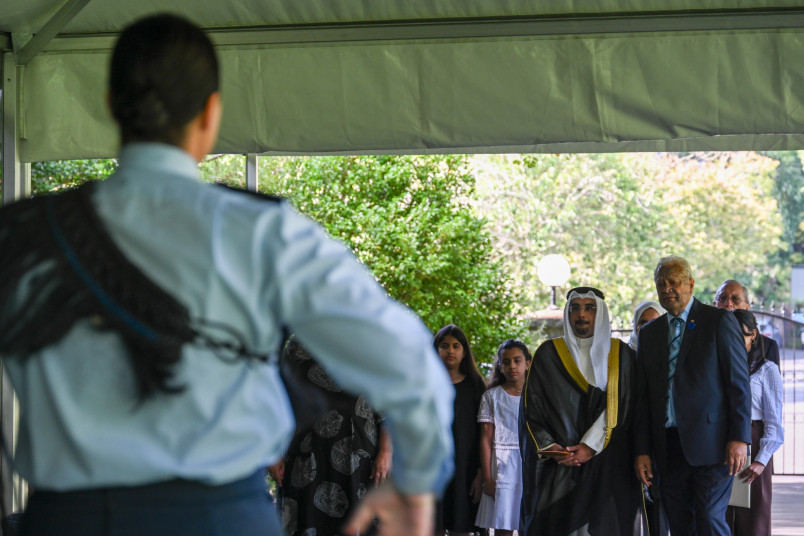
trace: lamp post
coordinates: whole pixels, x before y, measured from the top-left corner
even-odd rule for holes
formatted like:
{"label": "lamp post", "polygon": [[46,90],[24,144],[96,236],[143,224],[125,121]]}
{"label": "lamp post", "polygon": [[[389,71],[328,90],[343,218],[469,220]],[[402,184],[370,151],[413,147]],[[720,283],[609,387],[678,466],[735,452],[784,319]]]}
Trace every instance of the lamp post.
{"label": "lamp post", "polygon": [[545,285],[551,287],[551,303],[548,309],[558,309],[556,302],[556,288],[564,285],[568,280],[570,276],[570,267],[568,261],[562,256],[558,254],[549,254],[540,260],[538,266],[538,276],[541,282]]}

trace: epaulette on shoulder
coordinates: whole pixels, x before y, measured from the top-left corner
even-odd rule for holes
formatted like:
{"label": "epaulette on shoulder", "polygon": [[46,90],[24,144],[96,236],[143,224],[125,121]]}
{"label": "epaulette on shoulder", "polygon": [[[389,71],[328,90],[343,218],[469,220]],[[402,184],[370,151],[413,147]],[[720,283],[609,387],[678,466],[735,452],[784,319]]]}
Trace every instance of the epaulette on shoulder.
{"label": "epaulette on shoulder", "polygon": [[220,183],[214,183],[218,186],[234,192],[236,192],[254,197],[264,201],[278,203],[286,199],[280,196],[251,191],[240,188],[233,187],[226,184]]}

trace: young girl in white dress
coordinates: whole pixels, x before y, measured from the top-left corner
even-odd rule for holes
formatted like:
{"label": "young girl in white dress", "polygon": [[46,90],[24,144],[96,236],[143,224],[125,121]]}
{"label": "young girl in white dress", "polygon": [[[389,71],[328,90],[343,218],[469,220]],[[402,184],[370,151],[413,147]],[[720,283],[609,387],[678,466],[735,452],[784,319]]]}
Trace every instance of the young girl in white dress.
{"label": "young girl in white dress", "polygon": [[510,536],[519,527],[520,509],[522,490],[521,460],[519,447],[518,428],[520,397],[531,360],[531,355],[526,345],[519,340],[509,339],[500,345],[488,389],[482,397],[478,417],[481,428],[480,453],[483,482],[483,492],[476,520],[476,526],[494,529],[495,536]]}

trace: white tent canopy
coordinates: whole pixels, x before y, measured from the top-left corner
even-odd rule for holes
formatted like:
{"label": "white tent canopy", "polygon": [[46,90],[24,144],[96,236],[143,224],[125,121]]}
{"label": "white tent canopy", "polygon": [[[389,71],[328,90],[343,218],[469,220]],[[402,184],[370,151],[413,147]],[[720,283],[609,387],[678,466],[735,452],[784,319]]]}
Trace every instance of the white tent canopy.
{"label": "white tent canopy", "polygon": [[0,48],[3,53],[4,101],[4,110],[16,128],[4,127],[5,144],[14,144],[19,162],[114,156],[118,140],[104,103],[108,54],[120,29],[142,15],[166,9],[185,15],[211,31],[221,56],[225,115],[217,152],[274,154],[349,153],[677,151],[698,150],[791,149],[804,147],[804,63],[804,10],[791,1],[684,1],[460,0],[356,1],[308,0],[170,0],[0,0]]}

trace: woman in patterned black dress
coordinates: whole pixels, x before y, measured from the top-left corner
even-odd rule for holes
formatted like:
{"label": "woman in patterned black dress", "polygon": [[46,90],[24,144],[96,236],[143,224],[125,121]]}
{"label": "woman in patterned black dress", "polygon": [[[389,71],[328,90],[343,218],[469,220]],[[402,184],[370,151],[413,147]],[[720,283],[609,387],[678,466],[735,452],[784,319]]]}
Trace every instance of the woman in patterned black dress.
{"label": "woman in patterned black dress", "polygon": [[283,464],[270,468],[272,475],[278,483],[278,494],[283,528],[289,536],[325,536],[339,534],[357,503],[371,486],[378,484],[388,475],[391,462],[390,438],[383,430],[380,418],[362,397],[356,397],[341,391],[326,373],[296,341],[292,339],[285,351],[286,358],[309,382],[309,388],[325,393],[327,412],[310,427],[297,431],[290,445]]}

